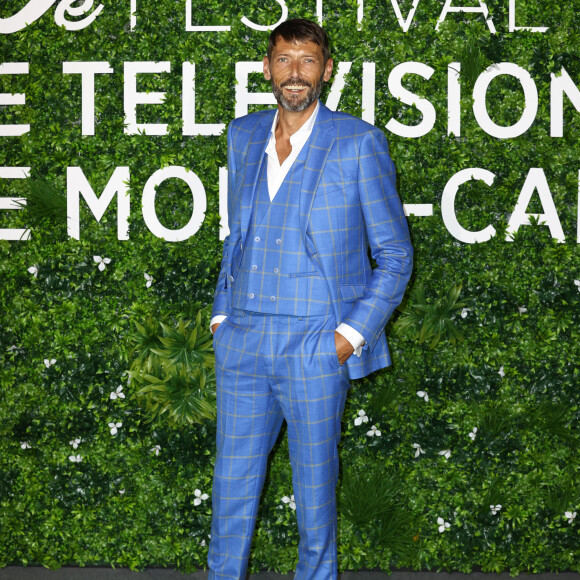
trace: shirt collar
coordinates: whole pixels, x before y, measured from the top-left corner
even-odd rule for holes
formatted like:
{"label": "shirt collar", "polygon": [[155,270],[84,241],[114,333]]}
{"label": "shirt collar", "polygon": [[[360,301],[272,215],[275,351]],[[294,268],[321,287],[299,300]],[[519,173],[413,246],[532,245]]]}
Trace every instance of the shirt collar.
{"label": "shirt collar", "polygon": [[[316,107],[312,114],[307,120],[300,128],[299,130],[290,137],[291,145],[300,137],[304,135],[308,136],[312,132],[313,128],[320,106],[320,102],[321,101],[317,100]],[[272,124],[271,131],[271,136],[270,143],[276,143],[275,132],[277,126],[278,120],[278,110],[276,110],[275,116]]]}

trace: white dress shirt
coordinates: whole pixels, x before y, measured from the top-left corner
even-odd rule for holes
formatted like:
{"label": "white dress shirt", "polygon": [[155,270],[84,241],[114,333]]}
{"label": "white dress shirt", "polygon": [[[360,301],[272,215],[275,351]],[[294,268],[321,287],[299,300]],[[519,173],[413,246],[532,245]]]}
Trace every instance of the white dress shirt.
{"label": "white dress shirt", "polygon": [[270,139],[265,151],[268,157],[267,162],[268,191],[271,202],[274,199],[290,168],[291,168],[311,134],[318,113],[319,105],[318,101],[315,110],[305,123],[295,133],[290,136],[291,152],[281,165],[276,150],[276,139],[275,132],[278,121],[278,110],[276,113],[271,129]]}
{"label": "white dress shirt", "polygon": [[[275,132],[278,121],[278,111],[276,111],[271,130],[269,142],[265,150],[268,157],[267,162],[267,169],[268,191],[271,202],[275,197],[289,170],[293,165],[312,132],[319,108],[319,103],[318,101],[315,110],[303,125],[295,133],[290,136],[291,152],[287,158],[280,164],[276,148],[276,139]],[[363,336],[351,326],[341,323],[336,330],[350,342],[354,349],[354,354],[360,357],[365,340]],[[210,325],[221,323],[227,316],[219,315],[212,318]]]}

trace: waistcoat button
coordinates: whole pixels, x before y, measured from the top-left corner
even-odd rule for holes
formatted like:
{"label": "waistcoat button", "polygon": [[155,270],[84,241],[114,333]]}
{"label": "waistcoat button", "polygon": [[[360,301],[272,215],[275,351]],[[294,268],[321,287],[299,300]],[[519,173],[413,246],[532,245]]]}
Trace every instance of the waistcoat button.
{"label": "waistcoat button", "polygon": [[254,297],[254,293],[251,293],[247,296],[251,299],[255,298]]}
{"label": "waistcoat button", "polygon": [[279,245],[281,244],[281,239],[276,239],[275,242],[278,246]]}
{"label": "waistcoat button", "polygon": [[259,236],[256,236],[254,239],[255,242],[258,243],[262,240],[261,239]]}
{"label": "waistcoat button", "polygon": [[274,268],[274,273],[279,273],[279,269],[278,268]]}
{"label": "waistcoat button", "polygon": [[255,271],[257,270],[257,265],[252,265],[252,270]]}
{"label": "waistcoat button", "polygon": [[276,297],[275,296],[271,296],[270,299],[271,301],[275,301],[276,299]]}

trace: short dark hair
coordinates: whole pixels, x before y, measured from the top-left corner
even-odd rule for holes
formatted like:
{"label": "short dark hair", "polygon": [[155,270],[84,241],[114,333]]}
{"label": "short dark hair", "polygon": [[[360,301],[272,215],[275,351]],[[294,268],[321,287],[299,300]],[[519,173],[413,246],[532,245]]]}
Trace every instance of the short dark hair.
{"label": "short dark hair", "polygon": [[327,34],[317,23],[303,19],[289,19],[277,26],[270,34],[267,55],[268,60],[271,60],[273,50],[277,42],[280,37],[288,42],[295,43],[313,42],[322,48],[324,63],[328,60],[330,53],[329,42]]}

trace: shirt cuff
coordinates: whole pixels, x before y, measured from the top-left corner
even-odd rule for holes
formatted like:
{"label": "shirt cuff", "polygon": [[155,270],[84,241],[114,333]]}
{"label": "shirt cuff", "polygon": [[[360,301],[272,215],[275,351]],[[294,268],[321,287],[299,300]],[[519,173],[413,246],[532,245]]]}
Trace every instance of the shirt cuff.
{"label": "shirt cuff", "polygon": [[356,330],[350,326],[344,323],[342,323],[336,328],[336,332],[338,332],[345,338],[350,342],[354,349],[354,353],[357,357],[361,357],[362,347],[366,341],[362,335]]}
{"label": "shirt cuff", "polygon": [[[226,315],[217,315],[213,317],[210,322],[210,330],[211,330],[214,324],[219,324],[223,322],[227,317]],[[213,330],[212,333],[213,335]]]}

